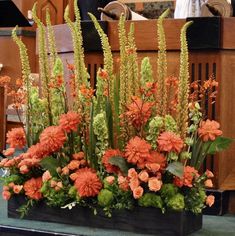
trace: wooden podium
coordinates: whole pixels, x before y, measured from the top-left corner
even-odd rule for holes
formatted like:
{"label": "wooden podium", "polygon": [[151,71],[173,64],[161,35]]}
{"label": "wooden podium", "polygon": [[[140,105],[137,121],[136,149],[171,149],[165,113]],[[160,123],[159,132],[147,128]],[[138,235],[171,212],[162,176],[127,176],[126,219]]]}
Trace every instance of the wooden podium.
{"label": "wooden podium", "polygon": [[[189,58],[191,80],[199,80],[203,81],[208,79],[210,75],[214,74],[216,79],[219,83],[219,92],[216,103],[212,105],[209,101],[206,101],[206,106],[208,118],[218,120],[221,124],[224,136],[235,138],[235,122],[232,121],[235,119],[235,97],[234,99],[235,84],[233,77],[235,73],[235,38],[235,18],[194,18],[194,23],[188,33],[188,40],[190,52],[190,60]],[[220,189],[231,190],[235,190],[235,143],[230,148],[230,149],[214,157],[210,157],[204,165],[204,169],[212,169],[215,175],[216,184]],[[135,34],[139,61],[146,56],[150,57],[154,72],[157,68],[156,62],[157,52],[157,28],[155,19],[146,21],[135,21]],[[173,75],[178,76],[179,72],[180,36],[180,30],[186,20],[181,20],[167,19],[164,23],[166,34],[166,38],[168,54],[168,75]],[[73,62],[73,53],[72,40],[69,29],[66,25],[58,25],[54,27],[56,38],[58,51],[63,60]],[[102,65],[103,61],[102,52],[99,47],[90,49],[88,44],[85,51],[85,58],[87,67],[91,75],[92,85],[94,85],[97,69]],[[117,22],[107,22],[107,32],[113,53],[115,65],[117,65],[119,60],[119,50]],[[84,42],[86,46],[89,33],[84,35]],[[83,21],[83,27],[86,28],[87,23]],[[98,37],[92,41],[100,41]],[[131,22],[126,22],[127,27]]]}

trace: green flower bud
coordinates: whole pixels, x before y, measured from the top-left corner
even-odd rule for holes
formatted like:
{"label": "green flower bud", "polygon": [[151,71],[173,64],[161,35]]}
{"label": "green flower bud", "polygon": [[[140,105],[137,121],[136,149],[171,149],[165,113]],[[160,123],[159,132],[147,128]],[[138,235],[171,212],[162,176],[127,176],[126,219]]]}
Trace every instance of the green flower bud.
{"label": "green flower bud", "polygon": [[43,184],[43,185],[41,189],[40,190],[41,193],[46,193],[48,189],[48,183],[46,182],[44,183]]}
{"label": "green flower bud", "polygon": [[68,194],[71,196],[75,197],[77,194],[77,190],[73,185],[69,190]]}
{"label": "green flower bud", "polygon": [[64,72],[63,64],[62,60],[58,57],[57,56],[56,60],[53,70],[53,75],[54,77],[58,76],[62,76]]}

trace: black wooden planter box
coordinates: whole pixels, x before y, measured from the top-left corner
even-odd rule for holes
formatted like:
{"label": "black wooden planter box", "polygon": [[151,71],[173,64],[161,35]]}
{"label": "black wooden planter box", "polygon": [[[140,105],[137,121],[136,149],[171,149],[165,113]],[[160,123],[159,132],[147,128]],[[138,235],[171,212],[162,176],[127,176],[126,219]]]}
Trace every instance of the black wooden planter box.
{"label": "black wooden planter box", "polygon": [[[38,205],[33,207],[25,218],[25,219],[69,224],[80,226],[86,226],[94,228],[113,229],[147,234],[179,236],[185,236],[202,228],[202,215],[195,215],[190,212],[168,212],[162,215],[161,211],[155,208],[149,208],[137,207],[132,211],[125,210],[113,212],[112,218],[107,218],[101,210],[96,216],[89,208],[76,207],[71,210],[58,208],[49,208],[44,202],[40,202]],[[15,218],[19,218],[19,213],[16,211],[25,201],[24,197],[18,196],[9,200],[8,207],[8,217]]]}

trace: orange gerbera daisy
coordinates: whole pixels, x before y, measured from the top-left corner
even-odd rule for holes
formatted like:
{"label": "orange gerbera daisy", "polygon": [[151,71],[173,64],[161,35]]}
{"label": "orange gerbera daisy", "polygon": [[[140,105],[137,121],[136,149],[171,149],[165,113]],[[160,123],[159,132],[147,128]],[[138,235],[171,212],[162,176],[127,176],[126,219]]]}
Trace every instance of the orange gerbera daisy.
{"label": "orange gerbera daisy", "polygon": [[90,168],[82,168],[76,172],[77,176],[76,180],[74,184],[74,185],[77,190],[80,197],[93,197],[97,195],[100,191],[102,187],[102,184],[100,180],[94,170]]}
{"label": "orange gerbera daisy", "polygon": [[26,140],[25,133],[23,128],[13,128],[12,130],[7,133],[7,138],[6,143],[10,145],[11,148],[17,148],[22,149],[26,144]]}
{"label": "orange gerbera daisy", "polygon": [[205,142],[209,140],[215,140],[216,137],[222,135],[222,131],[218,129],[220,128],[220,124],[217,122],[213,120],[212,121],[208,119],[206,121],[202,121],[199,128],[198,129],[198,133],[200,138]]}
{"label": "orange gerbera daisy", "polygon": [[125,115],[135,128],[140,129],[148,120],[151,115],[152,109],[152,103],[148,102],[143,102],[140,98],[136,97],[131,99],[133,101],[128,107],[127,105],[127,110],[124,115]]}
{"label": "orange gerbera daisy", "polygon": [[157,141],[159,148],[160,151],[171,152],[173,151],[179,153],[183,147],[184,145],[183,141],[179,136],[174,133],[170,132],[162,132],[164,133],[160,134]]}
{"label": "orange gerbera daisy", "polygon": [[137,167],[143,168],[145,165],[145,161],[149,159],[151,147],[151,145],[144,140],[137,136],[133,138],[128,142],[128,143],[125,150],[125,157],[126,157],[128,162],[133,164],[137,164],[139,166]]}
{"label": "orange gerbera daisy", "polygon": [[66,140],[66,137],[64,132],[61,127],[57,126],[49,126],[41,133],[40,138],[40,142],[43,146],[47,148],[49,153],[58,151],[63,145]]}
{"label": "orange gerbera daisy", "polygon": [[103,164],[105,168],[108,173],[117,173],[121,170],[116,166],[113,166],[113,165],[109,163],[110,158],[114,157],[115,156],[122,156],[122,154],[120,150],[116,149],[110,149],[106,150],[102,158],[102,164]]}
{"label": "orange gerbera daisy", "polygon": [[27,150],[27,154],[32,158],[41,159],[49,154],[48,151],[47,147],[41,144],[42,143],[38,143],[34,145],[33,145]]}
{"label": "orange gerbera daisy", "polygon": [[60,117],[59,124],[62,129],[66,132],[68,133],[72,131],[77,131],[77,128],[81,121],[81,117],[80,114],[77,113],[73,111],[70,111],[66,114],[62,114]]}
{"label": "orange gerbera daisy", "polygon": [[167,162],[166,157],[160,153],[156,151],[151,151],[150,154],[150,156],[146,164],[155,164],[155,163],[160,165],[160,169],[163,170],[166,168]]}
{"label": "orange gerbera daisy", "polygon": [[42,194],[41,194],[40,190],[42,186],[42,178],[40,177],[38,178],[32,178],[24,183],[23,190],[24,188],[25,194],[25,195],[32,199],[38,200],[42,198]]}

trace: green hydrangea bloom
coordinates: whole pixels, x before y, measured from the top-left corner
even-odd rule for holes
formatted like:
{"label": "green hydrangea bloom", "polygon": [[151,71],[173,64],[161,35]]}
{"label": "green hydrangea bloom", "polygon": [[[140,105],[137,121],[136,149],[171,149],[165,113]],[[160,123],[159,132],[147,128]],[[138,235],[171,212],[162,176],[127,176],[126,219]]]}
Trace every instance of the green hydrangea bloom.
{"label": "green hydrangea bloom", "polygon": [[185,204],[184,197],[182,194],[178,193],[171,198],[169,200],[167,203],[167,206],[171,209],[178,211],[180,211],[184,209],[185,208]]}
{"label": "green hydrangea bloom", "polygon": [[165,122],[165,131],[168,131],[176,133],[178,132],[178,129],[177,124],[174,118],[170,115],[166,115],[164,120]]}
{"label": "green hydrangea bloom", "polygon": [[162,199],[164,199],[165,202],[169,201],[167,200],[169,199],[176,195],[178,193],[178,189],[174,184],[170,184],[170,183],[168,184],[164,184],[161,189],[160,192]]}
{"label": "green hydrangea bloom", "polygon": [[110,191],[106,189],[102,189],[98,195],[98,204],[103,207],[105,207],[109,206],[112,202],[114,198],[113,193]]}
{"label": "green hydrangea bloom", "polygon": [[138,203],[140,206],[147,207],[154,207],[159,208],[163,210],[163,204],[162,200],[160,196],[153,193],[148,193],[144,194],[138,201]]}

